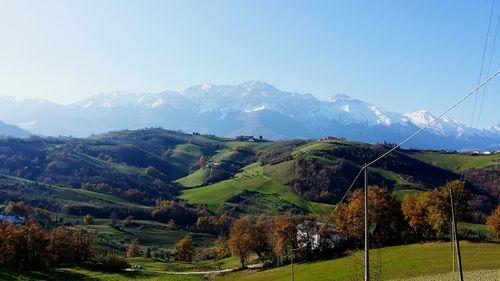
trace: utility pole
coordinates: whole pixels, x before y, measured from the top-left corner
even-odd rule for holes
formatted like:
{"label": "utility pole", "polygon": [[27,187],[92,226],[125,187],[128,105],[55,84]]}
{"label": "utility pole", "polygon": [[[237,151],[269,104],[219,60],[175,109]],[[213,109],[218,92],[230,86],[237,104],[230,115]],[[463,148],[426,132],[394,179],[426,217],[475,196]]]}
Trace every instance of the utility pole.
{"label": "utility pole", "polygon": [[368,168],[365,164],[364,172],[364,176],[365,180],[364,183],[364,222],[365,226],[364,247],[364,279],[365,281],[369,281],[370,277],[369,272],[369,237],[368,204],[368,187],[367,168]]}
{"label": "utility pole", "polygon": [[454,229],[454,222],[453,218],[451,218],[450,229],[450,237],[452,257],[452,272],[455,273],[455,263],[456,265],[455,258],[455,254]]}
{"label": "utility pole", "polygon": [[293,257],[294,253],[293,252],[293,247],[290,252],[291,254],[291,281],[294,281],[294,266]]}
{"label": "utility pole", "polygon": [[454,241],[455,239],[457,250],[458,263],[459,271],[459,276],[461,281],[463,281],[463,273],[462,268],[461,257],[459,241],[457,233],[458,233],[455,215],[454,198],[453,189],[450,189],[450,198],[452,215],[453,229]]}

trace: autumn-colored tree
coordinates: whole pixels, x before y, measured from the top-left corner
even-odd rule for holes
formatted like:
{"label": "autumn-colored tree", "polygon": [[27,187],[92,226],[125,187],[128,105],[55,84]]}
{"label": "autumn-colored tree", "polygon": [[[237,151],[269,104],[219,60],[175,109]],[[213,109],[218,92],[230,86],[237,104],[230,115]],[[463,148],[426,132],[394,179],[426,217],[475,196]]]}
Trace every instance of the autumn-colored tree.
{"label": "autumn-colored tree", "polygon": [[248,216],[243,216],[234,222],[231,228],[228,242],[231,253],[235,256],[239,257],[242,269],[245,265],[248,260],[254,246],[255,241],[253,236],[252,222]]}
{"label": "autumn-colored tree", "polygon": [[6,205],[4,209],[4,213],[9,214],[14,214],[27,218],[29,213],[30,213],[31,209],[24,201],[16,202],[9,201],[7,205]]}
{"label": "autumn-colored tree", "polygon": [[195,253],[195,249],[192,238],[189,234],[187,234],[180,240],[175,244],[175,248],[177,252],[179,260],[181,261],[185,261],[190,262],[193,258]]}
{"label": "autumn-colored tree", "polygon": [[450,190],[453,190],[455,205],[457,220],[458,220],[470,211],[467,204],[468,194],[462,181],[455,180],[449,182],[443,186],[429,191],[423,192],[415,196],[406,196],[403,201],[402,208],[403,216],[413,230],[414,235],[422,239],[445,237],[449,235],[451,215]]}
{"label": "autumn-colored tree", "polygon": [[141,250],[139,245],[139,241],[136,239],[134,239],[129,245],[126,255],[128,257],[126,258],[137,257],[141,256]]}
{"label": "autumn-colored tree", "polygon": [[76,264],[85,264],[94,255],[93,246],[95,238],[94,234],[85,229],[81,227],[76,227],[78,228],[73,229],[71,233],[72,248],[71,250],[73,253]]}
{"label": "autumn-colored tree", "polygon": [[490,229],[496,233],[498,235],[500,235],[500,204],[492,213],[487,219],[487,221],[486,223]]}
{"label": "autumn-colored tree", "polygon": [[252,244],[252,251],[256,253],[260,259],[263,257],[264,253],[271,251],[272,248],[270,244],[270,229],[271,223],[262,218],[258,218],[252,225],[251,230],[251,235],[255,241]]}
{"label": "autumn-colored tree", "polygon": [[90,214],[86,214],[83,218],[83,224],[91,225],[94,224],[94,217]]}
{"label": "autumn-colored tree", "polygon": [[[396,198],[384,189],[377,187],[369,187],[368,194],[369,208],[368,213],[370,234],[375,244],[388,244],[396,242],[400,239],[401,231],[401,227],[403,223],[401,212],[401,208]],[[340,235],[349,241],[355,244],[360,243],[364,234],[364,194],[363,190],[357,190],[350,194],[347,203],[339,205],[335,218],[335,221]]]}
{"label": "autumn-colored tree", "polygon": [[17,226],[7,222],[3,222],[0,227],[0,256],[0,265],[8,267],[26,269],[34,269],[46,267],[49,260],[49,255],[47,250],[48,242],[47,235],[41,226],[37,223],[30,220],[25,225]]}
{"label": "autumn-colored tree", "polygon": [[133,216],[130,215],[128,216],[124,219],[123,224],[126,227],[130,227],[132,225],[133,221]]}
{"label": "autumn-colored tree", "polygon": [[214,250],[216,257],[217,260],[220,260],[227,257],[231,254],[231,252],[229,248],[228,242],[226,238],[222,236],[218,236],[220,237],[215,241]]}
{"label": "autumn-colored tree", "polygon": [[297,224],[294,218],[289,214],[282,214],[274,217],[271,228],[273,248],[274,253],[278,259],[278,262],[283,262],[289,259],[290,248],[297,248]]}
{"label": "autumn-colored tree", "polygon": [[49,235],[49,244],[48,249],[51,256],[51,262],[54,264],[84,264],[92,257],[94,253],[93,249],[94,235],[86,230],[79,227],[74,229],[70,229],[62,227],[58,227],[51,231]]}

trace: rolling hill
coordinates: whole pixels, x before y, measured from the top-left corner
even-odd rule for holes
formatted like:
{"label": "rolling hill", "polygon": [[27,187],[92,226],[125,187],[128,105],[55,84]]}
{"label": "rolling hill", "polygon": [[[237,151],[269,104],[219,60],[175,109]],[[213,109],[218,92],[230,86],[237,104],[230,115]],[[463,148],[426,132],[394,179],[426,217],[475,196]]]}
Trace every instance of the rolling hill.
{"label": "rolling hill", "polygon": [[[129,212],[134,211],[138,217],[147,218],[149,212],[136,206],[153,207],[158,199],[183,200],[192,205],[205,205],[211,213],[231,213],[270,214],[286,211],[302,213],[323,213],[336,204],[362,165],[388,150],[391,146],[380,144],[373,145],[336,138],[316,140],[271,141],[245,136],[237,138],[221,138],[210,135],[190,134],[154,128],[148,129],[117,131],[85,138],[56,138],[0,139],[0,174],[3,174],[4,199],[24,200],[40,205],[56,202],[54,211],[64,211],[63,206],[78,206],[79,214],[84,212],[80,205],[106,218],[118,206]],[[496,184],[499,170],[498,154],[488,156],[399,149],[369,169],[369,183],[385,187],[393,191],[401,198],[406,194],[437,187],[452,179],[465,178],[476,208],[479,212],[487,213],[498,204]],[[92,209],[87,195],[97,198],[99,207]],[[68,196],[57,195],[62,191],[70,192],[74,198],[73,202],[64,202]],[[355,183],[355,187],[362,187],[362,181]],[[13,178],[16,184],[8,184]],[[56,186],[59,192],[53,193]]]}

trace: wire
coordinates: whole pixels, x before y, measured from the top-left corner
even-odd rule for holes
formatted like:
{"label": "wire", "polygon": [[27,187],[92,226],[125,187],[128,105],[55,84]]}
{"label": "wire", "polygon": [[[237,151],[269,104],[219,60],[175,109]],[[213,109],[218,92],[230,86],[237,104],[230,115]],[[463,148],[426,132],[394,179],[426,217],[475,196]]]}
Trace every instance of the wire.
{"label": "wire", "polygon": [[[330,213],[330,214],[325,221],[325,222],[318,230],[315,234],[310,237],[314,237],[320,233],[323,229],[326,226],[327,222],[331,220],[334,214],[340,205],[347,197],[347,196],[364,169],[364,165],[359,171],[355,178],[352,182],[347,190],[341,199]],[[295,248],[291,249],[291,251],[296,251],[305,247],[311,242],[312,242],[310,238],[309,241],[305,242],[302,246]]]}
{"label": "wire", "polygon": [[[490,74],[491,66],[494,55],[496,45],[497,35],[498,30],[500,23],[500,13],[499,13],[493,39],[493,42],[488,65],[487,74],[488,75]],[[477,122],[476,124],[476,128],[478,128],[481,116],[483,106],[484,102],[484,98],[486,94],[488,84],[484,86],[481,98]]]}
{"label": "wire", "polygon": [[438,116],[436,119],[430,121],[401,142],[374,160],[365,165],[363,168],[370,166],[375,163],[389,154],[393,151],[397,149],[402,145],[412,139],[422,131],[427,128],[440,119],[460,104],[465,100],[475,93],[485,85],[496,76],[500,73],[500,68],[491,76],[488,79],[481,83],[475,88],[449,108]]}
{"label": "wire", "polygon": [[[495,0],[492,0],[492,3],[489,16],[488,25],[485,43],[484,45],[482,57],[480,72],[478,82],[478,86],[482,78],[483,69],[486,52],[489,38],[490,29]],[[474,104],[471,121],[470,126],[471,127],[473,127],[474,120],[476,107],[477,105],[477,94],[475,97]]]}
{"label": "wire", "polygon": [[[500,73],[500,68],[491,76],[488,79],[481,83],[475,88],[442,113],[435,119],[430,121],[398,144],[372,161],[367,164],[363,165],[347,190],[341,199],[332,211],[323,224],[315,234],[309,237],[314,237],[319,234],[331,219],[340,205],[345,199],[364,169],[368,168],[368,167],[377,162],[392,152],[397,149],[420,133],[422,131],[444,116],[468,98],[475,93]],[[301,246],[296,248],[291,248],[290,252],[296,251],[305,247],[311,242],[313,238],[311,238],[307,241]]]}

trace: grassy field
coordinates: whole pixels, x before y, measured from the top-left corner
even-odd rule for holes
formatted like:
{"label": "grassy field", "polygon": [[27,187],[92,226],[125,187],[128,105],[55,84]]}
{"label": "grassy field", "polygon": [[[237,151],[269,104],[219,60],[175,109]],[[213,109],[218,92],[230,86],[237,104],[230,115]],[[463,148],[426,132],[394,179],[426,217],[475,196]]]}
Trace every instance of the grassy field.
{"label": "grassy field", "polygon": [[216,212],[228,199],[245,191],[253,191],[268,195],[274,195],[299,207],[305,209],[311,208],[307,201],[298,196],[292,189],[284,186],[275,180],[263,174],[263,168],[255,164],[252,164],[244,169],[241,173],[236,174],[233,179],[227,180],[210,185],[183,191],[180,197],[187,200],[191,203],[198,204],[206,204],[210,210]]}
{"label": "grassy field", "polygon": [[[398,278],[406,278],[447,273],[451,271],[452,262],[449,243],[436,242],[436,243],[417,244],[402,246],[387,247],[379,250],[372,250],[370,260],[373,267],[380,263],[382,280]],[[352,277],[362,277],[362,252],[356,252],[341,258],[295,265],[295,281],[303,281],[344,280],[357,280]],[[479,243],[461,242],[463,266],[465,271],[500,269],[500,243]],[[266,280],[283,281],[290,280],[290,265],[269,270],[249,272],[249,271],[230,273],[215,278],[216,281],[244,280],[262,281]],[[377,270],[373,268],[372,274]]]}
{"label": "grassy field", "polygon": [[[106,250],[113,249],[124,250],[133,239],[138,239],[141,246],[164,248],[172,248],[187,232],[183,230],[167,230],[163,224],[152,221],[146,221],[134,220],[134,226],[128,227],[113,228],[109,224],[109,220],[105,219],[95,219],[95,225],[85,225],[84,227],[96,233],[98,238],[98,249],[105,251]],[[191,235],[195,243],[198,247],[206,247],[212,245],[215,239],[212,235],[201,233],[196,233],[190,232]]]}
{"label": "grassy field", "polygon": [[414,195],[418,194],[422,192],[421,190],[409,189],[397,189],[393,191],[393,193],[399,201],[402,201],[406,195]]}
{"label": "grassy field", "polygon": [[311,206],[311,207],[314,211],[314,213],[321,215],[326,215],[330,213],[335,207],[337,205],[323,203],[317,202],[309,202]]}
{"label": "grassy field", "polygon": [[68,281],[68,280],[75,281],[144,281],[200,281],[205,280],[202,276],[196,275],[174,275],[143,270],[139,272],[121,273],[109,273],[91,270],[83,268],[62,268],[46,272],[31,272],[13,271],[0,269],[0,280],[5,281]]}
{"label": "grassy field", "polygon": [[479,169],[492,166],[500,166],[500,154],[486,155],[473,155],[457,154],[447,153],[425,152],[418,152],[416,153],[412,153],[411,155],[416,158],[427,163],[447,169],[456,172],[467,169],[471,168],[475,168]]}
{"label": "grassy field", "polygon": [[208,271],[222,269],[239,267],[239,262],[237,258],[231,257],[221,260],[220,264],[213,261],[203,261],[187,263],[185,262],[164,262],[142,257],[126,259],[132,265],[139,265],[143,268],[138,272],[111,273],[96,271],[81,267],[63,268],[59,268],[44,272],[33,271],[33,272],[16,271],[0,269],[0,280],[4,281],[17,280],[36,280],[65,281],[69,280],[80,281],[96,281],[100,280],[107,281],[136,280],[140,281],[144,280],[151,281],[196,281],[207,280],[201,275],[176,275],[165,273],[166,272],[195,271]]}
{"label": "grassy field", "polygon": [[[499,280],[500,273],[500,269],[495,269],[491,270],[487,270],[469,271],[464,272],[464,280],[485,281],[495,281]],[[409,281],[452,281],[459,280],[459,276],[458,272],[453,273],[441,274],[421,276],[419,277],[391,279],[391,281],[404,281],[402,280]]]}
{"label": "grassy field", "polygon": [[197,187],[202,185],[205,184],[209,177],[210,172],[210,168],[203,167],[185,177],[179,179],[175,181],[175,182],[179,183],[182,187],[187,188]]}

